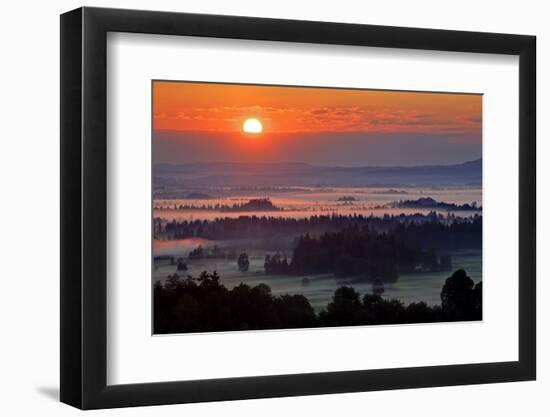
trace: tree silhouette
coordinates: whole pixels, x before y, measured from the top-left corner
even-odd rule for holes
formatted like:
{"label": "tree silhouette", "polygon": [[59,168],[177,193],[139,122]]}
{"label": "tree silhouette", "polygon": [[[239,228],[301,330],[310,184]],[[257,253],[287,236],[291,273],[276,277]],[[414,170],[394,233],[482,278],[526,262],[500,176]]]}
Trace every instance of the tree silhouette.
{"label": "tree silhouette", "polygon": [[[459,269],[453,273],[451,277],[447,278],[441,292],[442,309],[444,313],[449,314],[459,319],[469,319],[474,317],[479,313],[476,309],[476,293],[473,280],[469,277],[463,269]],[[477,291],[481,297],[481,284]],[[482,305],[478,302],[479,306]]]}
{"label": "tree silhouette", "polygon": [[250,263],[249,260],[248,255],[245,253],[241,253],[239,256],[237,261],[238,267],[241,272],[245,272],[248,271]]}
{"label": "tree silhouette", "polygon": [[402,302],[394,299],[387,300],[382,298],[379,294],[368,294],[363,297],[363,307],[364,321],[369,323],[384,324],[389,324],[403,322],[404,320],[404,307]]}
{"label": "tree silhouette", "polygon": [[275,298],[274,303],[277,315],[279,319],[281,327],[312,327],[316,325],[316,317],[314,311],[306,297],[302,295],[290,295],[286,294],[279,297]]}
{"label": "tree silhouette", "polygon": [[204,251],[202,246],[200,244],[199,246],[190,252],[188,256],[189,259],[200,259],[204,258]]}
{"label": "tree silhouette", "polygon": [[184,259],[180,257],[180,258],[177,259],[177,271],[187,271],[187,265],[184,260]]}
{"label": "tree silhouette", "polygon": [[325,319],[327,325],[352,325],[360,323],[362,309],[359,292],[358,294],[353,287],[343,286],[338,288],[335,292],[331,303],[328,304]]}

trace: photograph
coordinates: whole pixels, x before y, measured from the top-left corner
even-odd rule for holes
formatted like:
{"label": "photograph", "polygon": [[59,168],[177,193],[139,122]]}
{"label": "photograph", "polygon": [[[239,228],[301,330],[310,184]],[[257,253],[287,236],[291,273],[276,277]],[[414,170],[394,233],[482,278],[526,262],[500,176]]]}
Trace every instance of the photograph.
{"label": "photograph", "polygon": [[373,325],[391,325],[482,320],[482,94],[195,82],[175,80],[152,80],[152,260],[153,334],[164,334]]}

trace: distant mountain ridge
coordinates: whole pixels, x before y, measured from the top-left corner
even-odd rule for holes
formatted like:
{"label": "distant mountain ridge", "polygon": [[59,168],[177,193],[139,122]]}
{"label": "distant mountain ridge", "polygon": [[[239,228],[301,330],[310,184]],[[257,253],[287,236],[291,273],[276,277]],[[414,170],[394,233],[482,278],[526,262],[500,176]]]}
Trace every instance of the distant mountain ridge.
{"label": "distant mountain ridge", "polygon": [[482,158],[458,164],[447,165],[399,166],[333,167],[311,165],[306,163],[246,163],[214,162],[183,164],[158,163],[154,165],[154,179],[155,189],[164,189],[178,186],[191,188],[210,187],[251,187],[324,186],[451,186],[480,186],[482,179]]}

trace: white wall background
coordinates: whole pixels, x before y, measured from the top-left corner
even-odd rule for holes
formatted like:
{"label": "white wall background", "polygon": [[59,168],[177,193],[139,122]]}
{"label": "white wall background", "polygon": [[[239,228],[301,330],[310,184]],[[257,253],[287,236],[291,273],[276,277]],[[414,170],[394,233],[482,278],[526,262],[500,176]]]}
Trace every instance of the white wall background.
{"label": "white wall background", "polygon": [[[3,193],[0,208],[0,260],[1,264],[0,317],[2,336],[0,344],[0,414],[5,415],[75,415],[78,411],[58,402],[59,274],[59,14],[82,5],[78,1],[64,0],[55,2],[10,2],[3,5],[0,23],[1,60],[0,119],[0,189]],[[435,28],[534,34],[538,39],[539,232],[539,259],[543,261],[550,248],[550,221],[540,213],[550,210],[550,192],[542,190],[550,178],[550,164],[542,165],[550,156],[550,148],[542,139],[549,128],[547,120],[543,120],[550,91],[544,72],[548,73],[550,33],[544,2],[533,0],[513,1],[465,1],[457,2],[396,0],[391,2],[364,2],[345,0],[334,2],[283,0],[264,2],[253,0],[204,0],[192,2],[162,0],[88,1],[85,5],[317,20]],[[306,414],[325,416],[344,414],[448,416],[515,415],[544,416],[550,412],[547,396],[550,389],[550,363],[548,359],[550,330],[546,320],[550,315],[550,304],[545,303],[550,287],[546,280],[550,267],[547,262],[539,262],[538,278],[538,346],[539,352],[538,381],[534,382],[291,398],[98,411],[93,415],[165,416],[186,414],[196,416],[272,416]],[[27,294],[25,298],[18,296],[19,288]]]}

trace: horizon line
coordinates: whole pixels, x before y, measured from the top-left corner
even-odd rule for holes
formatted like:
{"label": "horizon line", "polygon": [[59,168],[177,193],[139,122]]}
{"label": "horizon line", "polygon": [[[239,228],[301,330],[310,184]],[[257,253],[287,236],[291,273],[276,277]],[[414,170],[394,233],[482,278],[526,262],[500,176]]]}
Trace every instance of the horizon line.
{"label": "horizon line", "polygon": [[217,164],[250,165],[303,165],[322,168],[340,168],[344,169],[363,168],[407,168],[430,167],[446,167],[466,164],[472,162],[482,161],[483,157],[481,156],[477,158],[465,160],[461,162],[446,164],[430,164],[408,165],[356,165],[352,166],[334,165],[318,165],[306,162],[291,161],[279,162],[247,162],[225,161],[203,161],[180,163],[161,161],[152,162],[152,165],[159,165],[161,164],[178,166],[204,164],[203,165],[209,164],[213,165]]}

